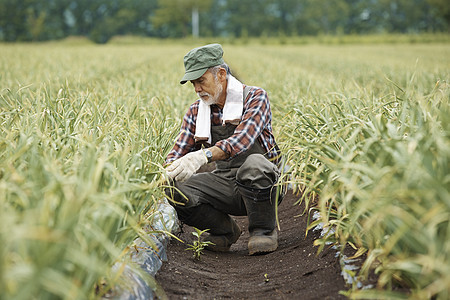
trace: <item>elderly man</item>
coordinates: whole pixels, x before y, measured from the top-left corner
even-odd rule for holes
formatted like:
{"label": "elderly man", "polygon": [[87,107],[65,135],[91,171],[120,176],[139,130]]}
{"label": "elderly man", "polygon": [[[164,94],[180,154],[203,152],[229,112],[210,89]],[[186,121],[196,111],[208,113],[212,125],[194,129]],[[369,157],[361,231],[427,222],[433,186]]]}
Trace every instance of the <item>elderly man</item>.
{"label": "elderly man", "polygon": [[[223,59],[223,50],[220,44],[212,44],[190,50],[184,57],[185,74],[180,83],[191,82],[199,99],[192,104],[184,117],[180,133],[173,148],[166,159],[166,172],[172,180],[172,188],[166,190],[166,194],[174,200],[173,204],[181,222],[199,229],[209,229],[209,235],[204,240],[214,243],[206,248],[213,251],[228,251],[241,235],[241,229],[230,215],[241,216],[248,215],[250,238],[248,244],[248,250],[250,255],[272,252],[278,248],[275,212],[275,204],[283,198],[278,183],[280,173],[277,165],[280,159],[279,151],[272,133],[270,105],[267,94],[263,89],[244,85],[231,75],[229,68]],[[216,169],[211,172],[197,172],[202,166],[215,161]]]}

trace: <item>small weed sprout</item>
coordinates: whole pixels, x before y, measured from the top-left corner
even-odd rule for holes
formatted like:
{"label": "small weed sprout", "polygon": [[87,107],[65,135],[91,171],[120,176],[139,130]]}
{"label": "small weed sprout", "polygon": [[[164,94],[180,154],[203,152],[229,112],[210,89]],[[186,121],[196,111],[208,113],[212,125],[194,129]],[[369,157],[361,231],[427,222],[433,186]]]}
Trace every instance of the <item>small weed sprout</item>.
{"label": "small weed sprout", "polygon": [[201,230],[194,227],[195,231],[191,233],[198,239],[193,242],[193,244],[188,244],[189,247],[185,249],[188,250],[192,250],[193,252],[193,258],[199,260],[200,260],[200,258],[203,253],[204,248],[209,245],[213,245],[213,243],[209,241],[202,241],[201,238],[202,234],[208,230],[210,229]]}

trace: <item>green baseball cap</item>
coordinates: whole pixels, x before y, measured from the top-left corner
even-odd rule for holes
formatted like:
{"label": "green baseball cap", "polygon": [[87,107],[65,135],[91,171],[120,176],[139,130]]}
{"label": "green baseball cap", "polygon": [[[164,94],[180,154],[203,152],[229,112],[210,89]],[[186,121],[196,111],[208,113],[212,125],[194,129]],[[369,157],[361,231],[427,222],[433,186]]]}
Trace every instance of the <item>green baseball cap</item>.
{"label": "green baseball cap", "polygon": [[184,84],[188,81],[197,79],[203,75],[208,69],[208,68],[216,66],[224,63],[223,56],[223,50],[221,44],[211,44],[204,46],[193,49],[187,53],[184,57],[185,74],[179,84]]}

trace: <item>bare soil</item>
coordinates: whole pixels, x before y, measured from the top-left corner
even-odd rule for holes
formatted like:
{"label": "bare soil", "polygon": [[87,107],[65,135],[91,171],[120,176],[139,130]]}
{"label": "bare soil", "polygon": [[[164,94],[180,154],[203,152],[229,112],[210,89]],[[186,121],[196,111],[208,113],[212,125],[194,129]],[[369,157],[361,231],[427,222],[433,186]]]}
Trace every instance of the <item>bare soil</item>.
{"label": "bare soil", "polygon": [[[276,252],[258,256],[248,256],[247,245],[249,237],[247,217],[234,217],[240,226],[243,232],[238,242],[231,247],[230,252],[223,253],[213,252],[205,250],[200,260],[194,260],[192,252],[185,243],[172,239],[167,248],[168,261],[164,263],[155,278],[165,292],[169,299],[347,299],[338,292],[346,289],[345,281],[342,276],[338,258],[334,249],[326,249],[319,254],[313,243],[320,233],[311,231],[305,236],[307,221],[307,214],[302,214],[303,207],[295,204],[299,197],[289,192],[279,207],[280,230],[278,236],[279,246]],[[187,243],[193,243],[192,227],[185,225],[179,237]]]}

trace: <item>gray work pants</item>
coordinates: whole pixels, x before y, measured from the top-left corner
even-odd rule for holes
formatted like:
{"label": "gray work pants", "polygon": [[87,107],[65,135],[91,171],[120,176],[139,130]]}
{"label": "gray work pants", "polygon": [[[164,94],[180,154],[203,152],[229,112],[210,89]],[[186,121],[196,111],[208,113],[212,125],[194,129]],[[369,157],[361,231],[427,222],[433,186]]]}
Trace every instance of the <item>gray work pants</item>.
{"label": "gray work pants", "polygon": [[209,173],[201,173],[193,175],[191,178],[184,182],[174,182],[174,188],[170,188],[166,189],[166,194],[172,199],[185,205],[180,205],[172,203],[176,208],[182,221],[183,210],[187,216],[192,209],[201,204],[209,204],[218,210],[231,215],[240,216],[248,215],[241,195],[238,189],[237,181],[241,184],[254,189],[266,189],[272,187],[278,180],[280,173],[277,166],[264,157],[262,154],[250,154],[239,168],[235,168],[224,170],[215,170]]}

